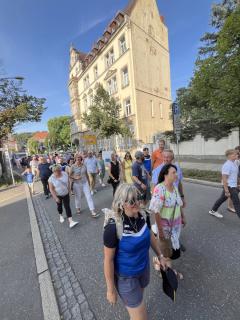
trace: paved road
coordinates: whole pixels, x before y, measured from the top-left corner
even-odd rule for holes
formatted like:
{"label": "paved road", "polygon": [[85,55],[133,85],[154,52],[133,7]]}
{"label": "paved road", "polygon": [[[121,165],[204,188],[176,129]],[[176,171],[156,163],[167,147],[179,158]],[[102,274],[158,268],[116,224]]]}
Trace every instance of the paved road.
{"label": "paved road", "polygon": [[0,280],[0,320],[43,320],[40,294],[37,276],[29,218],[27,203],[25,196],[24,185],[5,191],[0,191]]}
{"label": "paved road", "polygon": [[[223,206],[224,219],[219,220],[208,215],[208,211],[212,204],[221,191],[216,188],[192,184],[185,184],[185,191],[188,202],[186,213],[188,220],[188,225],[182,235],[182,240],[187,248],[186,252],[176,265],[186,278],[180,285],[177,295],[177,301],[174,305],[162,292],[161,280],[156,273],[152,272],[151,283],[146,291],[146,299],[150,320],[239,320],[240,310],[239,290],[240,262],[240,221],[235,215],[228,213]],[[43,203],[54,226],[57,235],[60,240],[66,256],[76,275],[88,299],[91,308],[98,320],[127,320],[128,316],[120,302],[116,307],[110,307],[105,298],[105,285],[103,273],[102,237],[103,221],[103,215],[97,221],[91,217],[84,201],[82,216],[76,218],[81,224],[71,231],[66,224],[60,224],[53,199],[46,200],[41,196]],[[94,198],[98,210],[105,207],[109,207],[111,202],[111,191],[108,187],[96,194]]]}

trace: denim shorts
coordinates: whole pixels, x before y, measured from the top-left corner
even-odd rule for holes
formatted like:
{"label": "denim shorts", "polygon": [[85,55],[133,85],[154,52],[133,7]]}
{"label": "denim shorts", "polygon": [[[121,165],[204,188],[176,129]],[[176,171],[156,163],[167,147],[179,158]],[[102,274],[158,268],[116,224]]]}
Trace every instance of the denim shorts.
{"label": "denim shorts", "polygon": [[115,274],[115,284],[119,295],[126,307],[133,308],[140,306],[143,300],[143,289],[149,284],[150,278],[150,268],[148,265],[147,267],[140,276],[127,276],[129,277],[122,276]]}

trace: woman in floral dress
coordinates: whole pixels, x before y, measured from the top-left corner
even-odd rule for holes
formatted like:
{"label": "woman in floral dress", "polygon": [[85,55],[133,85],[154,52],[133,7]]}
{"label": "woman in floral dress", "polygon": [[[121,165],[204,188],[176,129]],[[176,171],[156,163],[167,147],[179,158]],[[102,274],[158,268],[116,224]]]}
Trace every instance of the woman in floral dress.
{"label": "woman in floral dress", "polygon": [[[181,231],[182,221],[184,214],[181,208],[183,204],[177,188],[174,185],[174,183],[177,179],[177,170],[175,166],[170,164],[164,166],[159,175],[158,183],[154,190],[149,209],[155,214],[155,218],[158,230],[158,233],[160,241],[166,239],[171,239],[171,241],[173,252],[171,257],[169,257],[169,268],[172,264],[172,261],[180,257],[180,242],[179,240]],[[179,279],[183,279],[183,275],[177,271],[176,273]]]}

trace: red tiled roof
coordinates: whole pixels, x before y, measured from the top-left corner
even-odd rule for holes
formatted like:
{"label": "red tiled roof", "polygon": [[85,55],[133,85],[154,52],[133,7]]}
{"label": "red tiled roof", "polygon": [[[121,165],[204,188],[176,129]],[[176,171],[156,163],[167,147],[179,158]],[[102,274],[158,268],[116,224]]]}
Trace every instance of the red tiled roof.
{"label": "red tiled roof", "polygon": [[47,131],[43,131],[41,132],[37,132],[33,135],[32,139],[37,140],[43,140],[47,138],[48,134],[48,133]]}

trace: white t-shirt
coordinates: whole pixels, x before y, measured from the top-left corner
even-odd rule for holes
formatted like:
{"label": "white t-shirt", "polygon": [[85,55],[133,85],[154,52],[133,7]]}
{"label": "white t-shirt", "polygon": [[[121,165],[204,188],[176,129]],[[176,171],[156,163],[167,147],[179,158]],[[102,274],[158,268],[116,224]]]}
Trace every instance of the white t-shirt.
{"label": "white t-shirt", "polygon": [[237,187],[238,177],[238,173],[239,169],[236,161],[233,161],[227,160],[224,164],[222,168],[222,175],[228,175],[228,186],[231,187]]}
{"label": "white t-shirt", "polygon": [[54,185],[55,191],[58,196],[64,196],[68,194],[69,193],[68,184],[68,177],[67,173],[63,172],[61,172],[61,176],[60,178],[56,178],[54,174],[51,175],[48,181]]}

